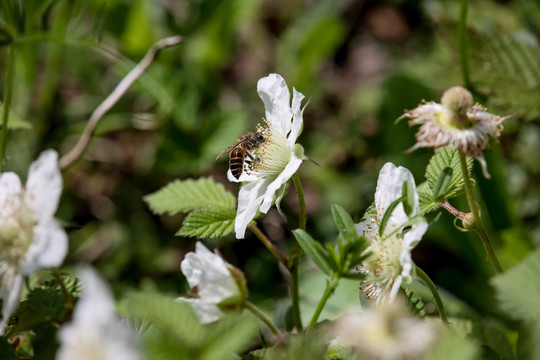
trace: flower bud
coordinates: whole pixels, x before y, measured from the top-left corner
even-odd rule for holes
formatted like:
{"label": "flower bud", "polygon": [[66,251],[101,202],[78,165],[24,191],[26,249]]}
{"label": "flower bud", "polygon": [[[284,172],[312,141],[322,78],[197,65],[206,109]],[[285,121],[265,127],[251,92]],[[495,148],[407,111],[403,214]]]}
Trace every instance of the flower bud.
{"label": "flower bud", "polygon": [[473,213],[468,213],[464,215],[461,220],[462,220],[463,227],[468,230],[471,230],[475,228],[476,227],[475,220]]}
{"label": "flower bud", "polygon": [[468,121],[467,112],[474,104],[473,96],[468,90],[460,86],[454,86],[444,92],[441,99],[441,104],[450,112],[451,116],[451,121],[456,125],[462,125]]}

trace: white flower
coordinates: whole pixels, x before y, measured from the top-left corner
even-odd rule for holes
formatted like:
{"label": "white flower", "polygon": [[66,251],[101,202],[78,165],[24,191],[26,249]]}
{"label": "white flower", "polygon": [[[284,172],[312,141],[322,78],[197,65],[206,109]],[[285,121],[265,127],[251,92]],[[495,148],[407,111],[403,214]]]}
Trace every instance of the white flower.
{"label": "white flower", "polygon": [[257,161],[253,161],[248,172],[244,171],[237,180],[229,170],[228,175],[229,180],[235,182],[248,182],[240,190],[238,198],[238,205],[235,226],[236,238],[244,238],[246,227],[253,219],[258,211],[266,214],[271,206],[275,194],[294,174],[298,169],[304,158],[302,146],[295,144],[302,127],[302,110],[300,105],[305,96],[293,88],[292,106],[289,89],[283,78],[277,74],[272,74],[259,80],[257,85],[258,93],[265,106],[267,128],[259,127],[258,132],[262,133],[266,140],[260,147],[252,151]]}
{"label": "white flower", "polygon": [[446,90],[441,99],[441,104],[432,101],[420,104],[416,109],[406,112],[401,118],[405,117],[410,118],[409,126],[421,125],[415,136],[417,143],[407,151],[409,152],[422,147],[438,148],[447,145],[452,145],[464,153],[477,159],[481,164],[483,173],[486,178],[490,177],[484,157],[483,152],[487,146],[490,138],[498,139],[503,128],[502,122],[515,115],[502,117],[486,112],[486,109],[479,104],[474,104],[472,94],[467,90],[458,86]]}
{"label": "white flower", "polygon": [[42,153],[36,161],[30,165],[26,187],[23,187],[19,178],[15,173],[9,172],[0,174],[0,297],[3,301],[2,318],[0,325],[0,335],[3,333],[10,316],[18,304],[22,285],[23,277],[31,274],[37,269],[58,266],[63,262],[67,252],[68,242],[66,234],[54,217],[62,190],[62,179],[58,165],[58,154],[53,150],[47,150]]}
{"label": "white flower", "polygon": [[[391,204],[402,196],[402,186],[404,182],[408,181],[415,185],[414,179],[409,170],[403,167],[397,167],[390,163],[386,163],[380,171],[375,194],[375,215],[356,225],[357,232],[368,239],[371,244],[367,250],[372,254],[364,261],[360,270],[367,275],[367,279],[362,281],[361,288],[367,298],[377,300],[378,303],[386,301],[393,301],[403,281],[411,281],[411,272],[414,270],[410,252],[418,243],[427,229],[427,223],[422,220],[413,224],[408,231],[404,231],[405,226],[409,219],[401,203],[395,207],[385,226],[382,239],[379,235],[379,225],[386,211]],[[414,203],[411,218],[419,214],[418,193],[414,191]]]}
{"label": "white flower", "polygon": [[81,360],[136,360],[141,358],[139,350],[134,336],[116,315],[114,300],[105,282],[89,267],[82,267],[79,272],[79,278],[83,286],[83,292],[81,297],[78,301],[74,312],[72,322],[61,327],[58,332],[60,347],[56,355],[56,360],[70,360],[74,359]]}
{"label": "white flower", "polygon": [[337,338],[331,343],[336,346],[355,349],[364,359],[415,359],[422,358],[436,337],[438,332],[437,325],[414,317],[409,314],[403,301],[398,297],[400,301],[369,308],[363,311],[359,310],[352,310],[346,313],[337,320],[332,334]]}
{"label": "white flower", "polygon": [[221,307],[234,307],[240,305],[244,302],[246,295],[245,285],[243,282],[243,275],[235,268],[226,262],[219,256],[208,250],[202,243],[196,242],[196,251],[187,254],[181,264],[181,268],[182,272],[186,277],[191,289],[190,293],[199,297],[195,298],[179,298],[176,300],[190,303],[202,323],[209,323],[218,320],[223,314]]}

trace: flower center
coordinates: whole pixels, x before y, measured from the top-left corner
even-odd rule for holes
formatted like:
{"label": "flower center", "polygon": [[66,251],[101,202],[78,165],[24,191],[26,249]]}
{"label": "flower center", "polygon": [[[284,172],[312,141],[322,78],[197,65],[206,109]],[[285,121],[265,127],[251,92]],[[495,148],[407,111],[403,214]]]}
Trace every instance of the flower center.
{"label": "flower center", "polygon": [[23,261],[28,249],[32,243],[33,239],[33,232],[34,228],[37,223],[34,212],[24,200],[24,192],[6,200],[3,206],[12,211],[0,220],[0,263],[6,263],[13,267],[18,267]]}
{"label": "flower center", "polygon": [[248,171],[249,171],[261,177],[277,177],[285,168],[289,162],[292,154],[292,152],[288,147],[286,138],[278,132],[270,127],[265,128],[259,125],[257,127],[257,131],[263,135],[266,139],[262,145],[252,151],[252,155],[256,158],[248,167]]}
{"label": "flower center", "polygon": [[367,279],[361,282],[361,290],[368,299],[375,300],[384,299],[390,291],[395,280],[401,272],[402,268],[400,260],[400,256],[402,249],[402,241],[398,235],[394,235],[382,241],[373,231],[371,234],[372,245],[366,250],[372,253],[363,263],[361,271],[367,275]]}

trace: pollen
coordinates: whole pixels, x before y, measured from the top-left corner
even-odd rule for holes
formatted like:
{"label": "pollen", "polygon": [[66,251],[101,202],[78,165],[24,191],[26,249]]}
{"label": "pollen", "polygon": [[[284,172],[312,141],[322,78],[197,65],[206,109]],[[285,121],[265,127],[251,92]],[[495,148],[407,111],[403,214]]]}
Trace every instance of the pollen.
{"label": "pollen", "polygon": [[246,173],[250,174],[252,173],[261,177],[276,177],[283,171],[289,162],[292,155],[292,151],[288,147],[286,138],[278,132],[272,129],[269,123],[265,121],[265,126],[258,124],[257,127],[257,132],[261,134],[265,137],[265,141],[257,148],[253,152],[254,160],[247,164]]}

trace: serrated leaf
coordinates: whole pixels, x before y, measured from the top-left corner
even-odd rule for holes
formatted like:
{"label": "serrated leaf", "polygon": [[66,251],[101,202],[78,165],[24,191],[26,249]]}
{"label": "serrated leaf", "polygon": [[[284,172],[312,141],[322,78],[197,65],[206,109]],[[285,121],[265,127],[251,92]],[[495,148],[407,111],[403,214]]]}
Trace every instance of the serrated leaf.
{"label": "serrated leaf", "polygon": [[[449,181],[447,179],[442,181],[449,182],[444,193],[438,193],[438,198],[442,200],[451,198],[460,195],[464,190],[464,180],[462,175],[460,159],[458,150],[449,146],[438,148],[430,160],[426,170],[426,177],[428,185],[433,195],[435,195],[435,190],[438,180],[443,172],[450,172],[446,168],[451,168],[451,177]],[[472,158],[467,156],[466,159],[468,171],[470,172],[472,168]]]}
{"label": "serrated leaf", "polygon": [[233,209],[236,207],[236,197],[224,187],[223,184],[217,182],[211,178],[201,178],[196,180],[191,179],[183,180],[175,180],[156,192],[145,196],[144,199],[153,212],[160,215],[166,213],[173,215],[181,211],[185,212],[208,207],[216,208]]}
{"label": "serrated leaf", "polygon": [[[519,38],[496,32],[482,32],[468,28],[468,48],[471,82],[478,93],[486,95],[490,104],[508,113],[518,112],[522,116],[526,116],[530,119],[537,118],[540,113],[540,102],[538,102],[538,95],[540,91],[540,53],[538,47]],[[438,30],[454,55],[457,63],[458,46],[455,34],[456,22],[445,18],[441,18],[436,20]]]}
{"label": "serrated leaf", "polygon": [[452,179],[453,171],[451,167],[445,167],[439,175],[433,189],[433,201],[439,201],[443,200],[448,191]]}
{"label": "serrated leaf", "polygon": [[[155,327],[163,331],[171,336],[191,344],[200,344],[204,339],[205,331],[193,311],[190,305],[183,302],[179,302],[167,297],[156,294],[147,294],[140,293],[130,295],[126,301],[126,310],[129,315],[137,319],[150,321]],[[149,332],[149,336],[152,336],[152,332]]]}
{"label": "serrated leaf", "polygon": [[213,238],[222,237],[234,232],[234,226],[236,213],[235,210],[229,209],[202,209],[191,212],[185,219],[182,228],[175,235],[188,237],[193,236],[199,238]]}
{"label": "serrated leaf", "polygon": [[524,260],[516,266],[508,271],[491,279],[491,282],[496,290],[496,297],[501,308],[514,318],[525,320],[540,320],[540,307],[538,306],[540,297],[540,282],[537,280],[540,279],[540,250],[536,250]]}
{"label": "serrated leaf", "polygon": [[432,201],[433,197],[430,193],[418,192],[419,198],[420,214],[424,215],[439,208],[440,204],[438,202]]}
{"label": "serrated leaf", "polygon": [[295,229],[293,233],[298,243],[304,251],[323,272],[329,276],[332,272],[332,268],[328,260],[328,255],[324,253],[326,251],[322,246],[318,247],[316,246],[316,242],[308,233],[301,229]]}

